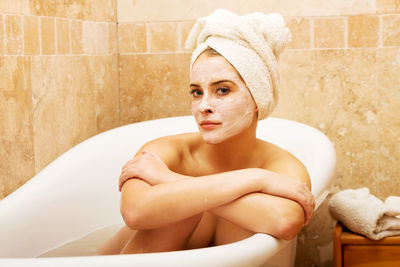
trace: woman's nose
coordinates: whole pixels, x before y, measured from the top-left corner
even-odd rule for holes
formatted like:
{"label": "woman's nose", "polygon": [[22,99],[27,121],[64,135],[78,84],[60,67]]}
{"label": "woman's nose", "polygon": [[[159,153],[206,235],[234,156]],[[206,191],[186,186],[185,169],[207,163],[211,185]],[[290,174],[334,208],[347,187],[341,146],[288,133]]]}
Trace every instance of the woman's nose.
{"label": "woman's nose", "polygon": [[201,102],[200,107],[200,112],[203,114],[211,114],[215,112],[214,108],[212,106],[206,97],[204,97]]}

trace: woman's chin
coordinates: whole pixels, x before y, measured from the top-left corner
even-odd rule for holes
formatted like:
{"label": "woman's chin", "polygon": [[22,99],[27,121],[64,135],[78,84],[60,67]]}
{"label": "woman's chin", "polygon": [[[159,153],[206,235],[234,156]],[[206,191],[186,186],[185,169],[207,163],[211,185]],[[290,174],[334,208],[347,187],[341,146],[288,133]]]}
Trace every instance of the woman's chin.
{"label": "woman's chin", "polygon": [[219,137],[215,137],[204,135],[202,135],[202,137],[203,141],[207,144],[215,145],[220,143],[224,141],[226,139],[224,138]]}
{"label": "woman's chin", "polygon": [[232,138],[234,136],[230,135],[210,134],[211,133],[201,133],[202,138],[205,143],[213,145],[220,144]]}

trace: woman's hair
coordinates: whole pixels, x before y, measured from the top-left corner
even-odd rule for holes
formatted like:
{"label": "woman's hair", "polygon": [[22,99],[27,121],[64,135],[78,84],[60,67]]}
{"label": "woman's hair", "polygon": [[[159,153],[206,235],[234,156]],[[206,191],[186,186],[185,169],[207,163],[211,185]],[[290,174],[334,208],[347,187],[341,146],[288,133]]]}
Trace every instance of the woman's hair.
{"label": "woman's hair", "polygon": [[222,55],[212,48],[210,47],[209,47],[205,49],[199,56],[203,54],[207,56],[211,56],[209,57],[216,56],[222,56]]}

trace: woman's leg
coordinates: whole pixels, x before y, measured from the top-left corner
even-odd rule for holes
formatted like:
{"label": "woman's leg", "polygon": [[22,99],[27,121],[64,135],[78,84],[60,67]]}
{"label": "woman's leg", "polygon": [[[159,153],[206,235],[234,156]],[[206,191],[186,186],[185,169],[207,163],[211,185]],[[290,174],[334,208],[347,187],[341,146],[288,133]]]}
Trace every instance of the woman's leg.
{"label": "woman's leg", "polygon": [[121,254],[146,253],[154,252],[173,251],[185,249],[190,238],[200,221],[203,215],[199,214],[178,222],[166,226],[158,229],[145,230],[141,230],[132,235],[130,239],[121,251]]}
{"label": "woman's leg", "polygon": [[231,222],[219,217],[218,216],[217,223],[216,230],[215,229],[214,245],[222,245],[227,244],[241,240],[242,240],[251,236],[255,233],[236,225]]}
{"label": "woman's leg", "polygon": [[98,253],[101,255],[112,255],[119,254],[126,245],[127,243],[137,231],[129,228],[126,225],[120,229],[113,237],[101,246],[98,249]]}

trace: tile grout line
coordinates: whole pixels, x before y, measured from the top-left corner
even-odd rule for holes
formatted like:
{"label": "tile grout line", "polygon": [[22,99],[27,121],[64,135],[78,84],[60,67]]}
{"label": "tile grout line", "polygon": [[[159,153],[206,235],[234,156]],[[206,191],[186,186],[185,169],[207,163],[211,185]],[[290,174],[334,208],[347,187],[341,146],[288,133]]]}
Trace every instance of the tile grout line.
{"label": "tile grout line", "polygon": [[54,37],[55,35],[54,39],[55,47],[54,54],[57,55],[58,55],[58,41],[57,32],[58,34],[57,26],[58,22],[57,24],[57,20],[56,18],[52,19],[54,20]]}
{"label": "tile grout line", "polygon": [[69,32],[69,48],[68,55],[71,55],[72,53],[72,32],[71,34],[72,30],[72,20],[69,20],[68,24]]}
{"label": "tile grout line", "polygon": [[24,21],[25,15],[21,15],[23,16],[20,16],[20,20],[22,31],[22,55],[25,55],[25,25]]}
{"label": "tile grout line", "polygon": [[348,16],[345,17],[344,32],[344,48],[347,49],[348,49]]}
{"label": "tile grout line", "polygon": [[383,46],[383,20],[381,15],[377,15],[379,20],[378,21],[379,25],[378,23],[378,44],[377,48],[382,48]]}
{"label": "tile grout line", "polygon": [[41,21],[42,20],[40,16],[38,18],[39,23],[38,21],[38,32],[39,38],[38,36],[39,40],[39,55],[42,55],[42,36]]}
{"label": "tile grout line", "polygon": [[7,50],[6,44],[7,42],[6,28],[5,23],[6,25],[6,15],[3,15],[3,55],[6,56],[8,54],[6,50]]}
{"label": "tile grout line", "polygon": [[0,42],[2,42],[2,48],[1,55],[5,55],[6,54],[5,51],[5,19],[3,14],[1,14],[2,30],[2,40],[1,38]]}

